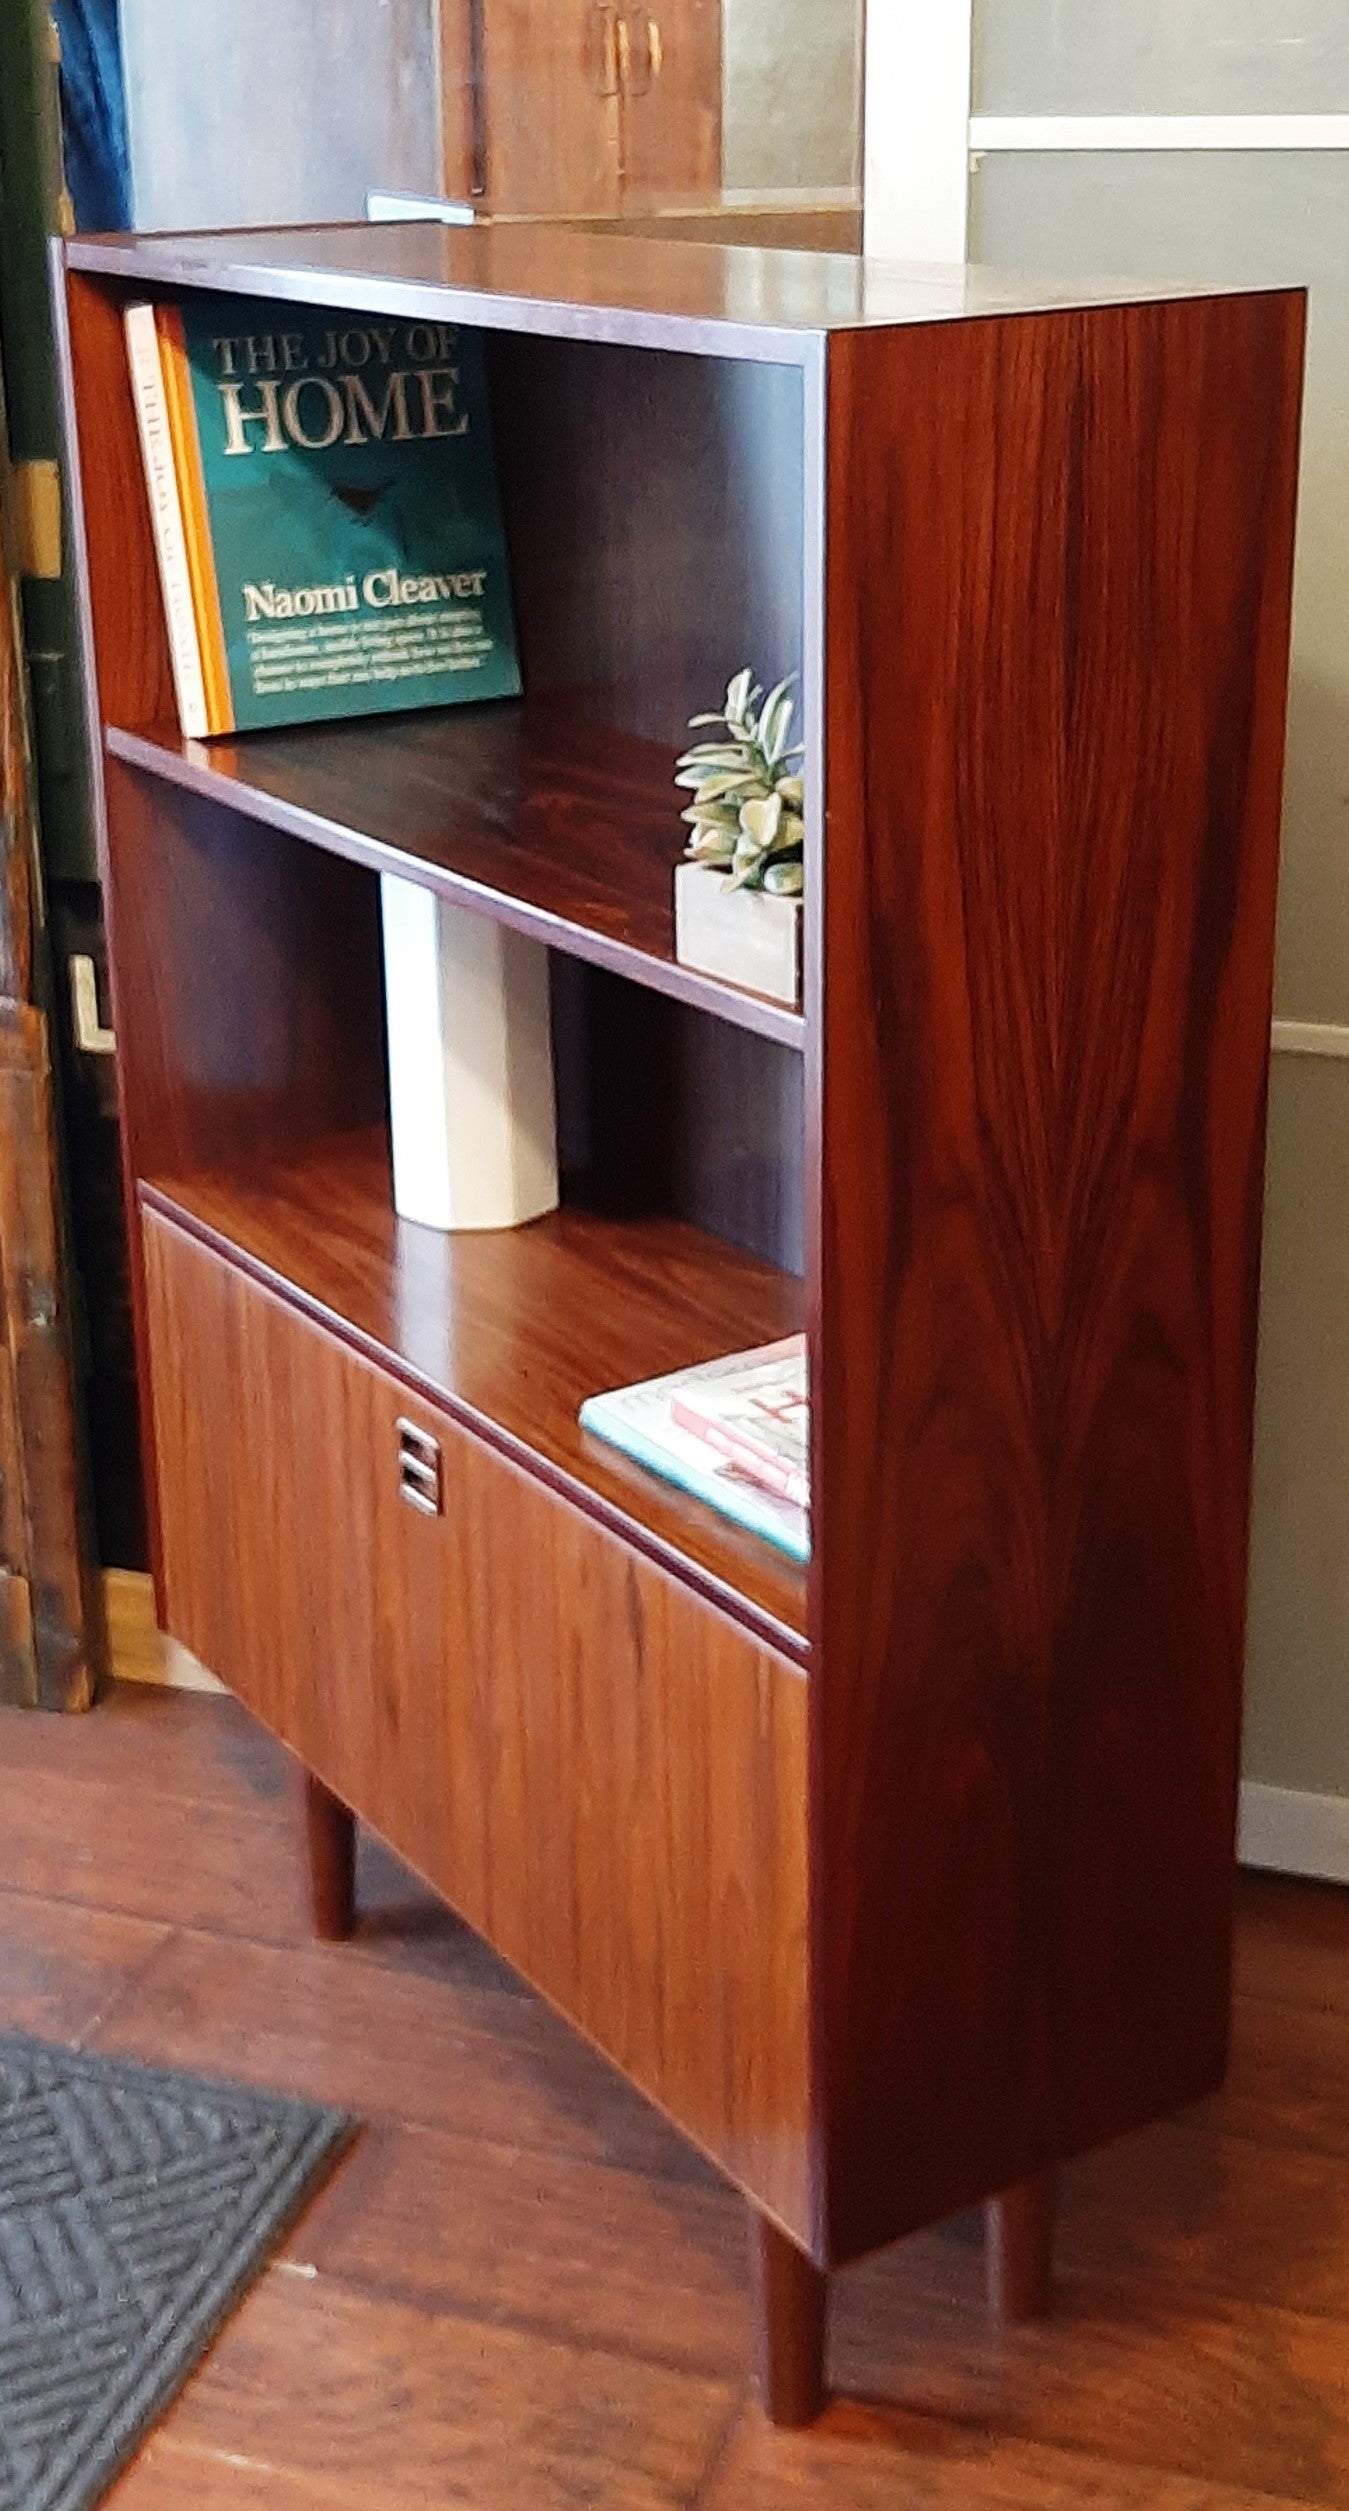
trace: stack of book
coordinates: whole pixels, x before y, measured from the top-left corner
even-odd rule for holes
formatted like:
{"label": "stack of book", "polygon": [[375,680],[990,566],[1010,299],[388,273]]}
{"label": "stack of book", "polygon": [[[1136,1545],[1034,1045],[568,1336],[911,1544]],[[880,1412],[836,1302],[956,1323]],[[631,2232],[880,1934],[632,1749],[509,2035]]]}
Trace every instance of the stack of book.
{"label": "stack of book", "polygon": [[809,1407],[805,1337],[799,1336],[587,1399],[579,1414],[582,1427],[802,1561],[809,1557]]}

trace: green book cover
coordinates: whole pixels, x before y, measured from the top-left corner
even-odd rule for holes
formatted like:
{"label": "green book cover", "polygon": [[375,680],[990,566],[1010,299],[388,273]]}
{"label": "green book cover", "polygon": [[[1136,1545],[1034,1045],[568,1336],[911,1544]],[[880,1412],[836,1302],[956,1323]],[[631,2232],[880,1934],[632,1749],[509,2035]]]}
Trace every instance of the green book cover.
{"label": "green book cover", "polygon": [[203,293],[128,316],[144,441],[147,419],[132,322],[152,320],[166,431],[178,494],[186,582],[171,588],[172,542],[151,475],[172,644],[189,608],[198,647],[200,703],[184,703],[185,730],[229,731],[515,695],[520,689],[505,538],[499,506],[482,344],[475,333],[439,322],[395,320]]}

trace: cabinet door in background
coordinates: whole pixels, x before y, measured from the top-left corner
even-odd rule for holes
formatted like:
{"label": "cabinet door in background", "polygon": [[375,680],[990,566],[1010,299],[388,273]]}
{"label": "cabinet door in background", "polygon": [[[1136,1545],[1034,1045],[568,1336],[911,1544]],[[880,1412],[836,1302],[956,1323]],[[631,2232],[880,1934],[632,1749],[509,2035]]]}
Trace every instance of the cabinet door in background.
{"label": "cabinet door in background", "polygon": [[618,10],[597,0],[552,0],[545,11],[533,0],[481,0],[481,24],[483,184],[486,202],[492,209],[539,214],[599,214],[617,209],[621,193],[621,126]]}
{"label": "cabinet door in background", "polygon": [[619,41],[623,118],[621,145],[623,186],[626,196],[673,194],[700,195],[719,191],[722,181],[722,117],[723,111],[722,0],[633,0],[621,13]]}

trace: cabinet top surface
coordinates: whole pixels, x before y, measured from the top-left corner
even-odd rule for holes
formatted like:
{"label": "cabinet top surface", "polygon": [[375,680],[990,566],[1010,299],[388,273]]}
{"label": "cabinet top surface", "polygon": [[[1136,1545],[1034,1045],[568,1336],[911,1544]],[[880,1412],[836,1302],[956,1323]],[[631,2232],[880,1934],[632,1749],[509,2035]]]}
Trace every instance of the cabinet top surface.
{"label": "cabinet top surface", "polygon": [[83,237],[65,247],[71,267],[162,288],[206,287],[394,316],[469,321],[481,326],[801,362],[816,339],[832,331],[910,325],[1210,294],[1214,291],[1136,280],[1088,282],[1031,278],[975,266],[900,264],[838,254],[614,236],[555,226],[520,223],[448,229],[437,224],[381,224],[168,235]]}

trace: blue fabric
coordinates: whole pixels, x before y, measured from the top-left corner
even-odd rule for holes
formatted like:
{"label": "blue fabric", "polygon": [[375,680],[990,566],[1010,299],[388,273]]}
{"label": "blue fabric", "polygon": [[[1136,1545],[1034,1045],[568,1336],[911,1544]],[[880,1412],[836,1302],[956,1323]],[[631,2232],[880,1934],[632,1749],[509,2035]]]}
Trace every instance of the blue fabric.
{"label": "blue fabric", "polygon": [[126,229],[132,225],[132,192],[117,0],[53,0],[62,49],[61,93],[66,175],[80,231]]}

